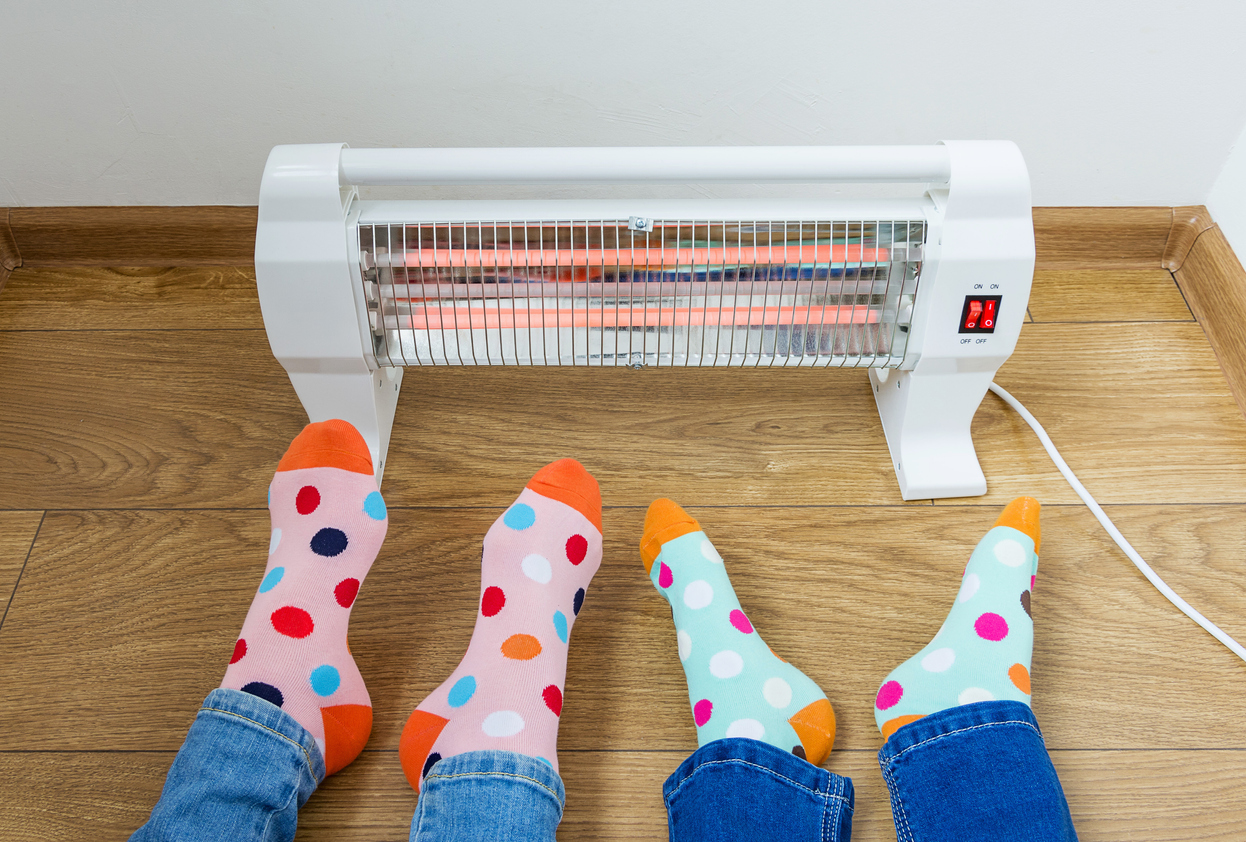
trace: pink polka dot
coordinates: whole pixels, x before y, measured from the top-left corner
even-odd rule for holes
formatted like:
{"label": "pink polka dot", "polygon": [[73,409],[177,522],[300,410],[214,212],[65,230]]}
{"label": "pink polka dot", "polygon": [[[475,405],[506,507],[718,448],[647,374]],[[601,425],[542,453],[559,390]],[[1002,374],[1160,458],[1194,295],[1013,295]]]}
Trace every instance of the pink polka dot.
{"label": "pink polka dot", "polygon": [[977,633],[982,639],[993,641],[999,641],[1005,638],[1009,631],[1008,626],[1004,618],[997,614],[988,612],[979,616],[974,626]]}
{"label": "pink polka dot", "polygon": [[895,706],[901,699],[904,692],[902,686],[896,681],[892,680],[885,683],[879,690],[876,697],[876,707],[881,710],[886,710]]}
{"label": "pink polka dot", "polygon": [[661,588],[669,588],[673,582],[673,574],[669,567],[664,563],[660,563],[660,567],[658,583]]}
{"label": "pink polka dot", "polygon": [[703,699],[694,704],[694,720],[697,727],[702,727],[711,719],[713,708],[712,702],[707,699]]}
{"label": "pink polka dot", "polygon": [[746,634],[751,634],[754,630],[753,626],[743,611],[736,609],[730,612],[729,618],[731,625],[739,631]]}
{"label": "pink polka dot", "polygon": [[301,488],[296,496],[296,508],[299,514],[306,515],[315,511],[318,507],[321,501],[320,495],[317,489],[313,486],[308,485]]}

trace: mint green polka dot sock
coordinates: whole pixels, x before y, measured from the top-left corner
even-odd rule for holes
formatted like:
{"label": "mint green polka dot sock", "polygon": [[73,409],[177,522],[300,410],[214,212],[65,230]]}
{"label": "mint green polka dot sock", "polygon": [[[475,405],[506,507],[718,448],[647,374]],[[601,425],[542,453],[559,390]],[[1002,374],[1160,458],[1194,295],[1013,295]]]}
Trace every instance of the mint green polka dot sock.
{"label": "mint green polka dot sock", "polygon": [[678,654],[685,672],[698,742],[701,746],[718,739],[738,737],[760,740],[820,765],[830,753],[834,741],[835,719],[832,706],[820,688],[798,669],[776,656],[765,644],[740,606],[721,558],[696,521],[671,500],[658,499],[648,509],[640,554],[653,584],[670,604],[676,629]]}
{"label": "mint green polka dot sock", "polygon": [[1013,700],[1030,704],[1030,670],[1034,632],[1031,616],[1031,596],[1036,576],[1040,538],[1038,501],[1024,496],[1011,502],[974,551],[964,572],[959,592],[949,615],[932,642],[889,674],[876,695],[875,719],[885,739],[896,730],[931,713],[961,705],[994,700]]}

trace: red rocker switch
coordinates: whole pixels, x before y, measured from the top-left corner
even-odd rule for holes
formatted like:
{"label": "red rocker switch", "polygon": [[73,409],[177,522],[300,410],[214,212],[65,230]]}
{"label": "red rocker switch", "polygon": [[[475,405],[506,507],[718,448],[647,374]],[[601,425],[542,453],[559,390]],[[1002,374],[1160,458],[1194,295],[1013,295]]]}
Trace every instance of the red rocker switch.
{"label": "red rocker switch", "polygon": [[996,325],[998,312],[1002,296],[988,296],[973,295],[966,296],[958,333],[993,333]]}

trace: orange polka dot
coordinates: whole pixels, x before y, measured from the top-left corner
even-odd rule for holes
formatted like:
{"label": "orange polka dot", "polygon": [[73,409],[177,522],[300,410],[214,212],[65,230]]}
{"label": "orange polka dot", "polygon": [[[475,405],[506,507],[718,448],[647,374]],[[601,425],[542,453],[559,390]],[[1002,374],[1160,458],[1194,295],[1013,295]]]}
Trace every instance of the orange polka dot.
{"label": "orange polka dot", "polygon": [[538,656],[542,650],[541,644],[535,637],[525,634],[515,634],[505,640],[501,647],[502,654],[509,659],[520,660],[530,660]]}
{"label": "orange polka dot", "polygon": [[1009,668],[1008,674],[1015,686],[1027,695],[1031,695],[1031,680],[1028,671],[1024,665],[1017,663]]}
{"label": "orange polka dot", "polygon": [[888,739],[893,734],[901,727],[924,717],[921,715],[904,715],[891,719],[884,723],[881,730],[884,739]]}

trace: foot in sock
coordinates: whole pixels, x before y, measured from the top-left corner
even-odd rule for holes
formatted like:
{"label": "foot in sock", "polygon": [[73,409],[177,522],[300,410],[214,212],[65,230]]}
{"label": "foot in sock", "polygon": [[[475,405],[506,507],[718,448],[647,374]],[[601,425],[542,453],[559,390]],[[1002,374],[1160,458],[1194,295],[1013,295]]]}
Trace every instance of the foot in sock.
{"label": "foot in sock", "polygon": [[696,521],[671,500],[659,499],[649,506],[640,548],[642,560],[653,584],[671,605],[676,631],[678,655],[684,667],[699,746],[721,738],[740,737],[763,741],[820,765],[830,753],[834,741],[835,721],[832,706],[818,685],[793,666],[779,658],[768,648],[741,608],[721,558]]}
{"label": "foot in sock", "polygon": [[876,721],[885,739],[899,728],[936,711],[981,701],[1012,700],[1030,704],[1030,670],[1033,639],[1031,596],[1036,576],[1040,538],[1038,501],[1024,496],[1010,503],[973,553],[965,569],[959,593],[949,615],[931,643],[891,673],[878,691],[875,710]]}
{"label": "foot in sock", "polygon": [[334,420],[310,424],[296,437],[281,460],[268,492],[272,527],[267,568],[248,613],[221,687],[248,692],[282,708],[312,734],[325,762],[327,775],[341,770],[359,755],[371,732],[372,710],[369,695],[347,645],[347,631],[352,605],[387,531],[387,509],[375,482],[369,450],[361,435],[346,421]]}
{"label": "foot in sock", "polygon": [[475,750],[503,750],[532,756],[558,769],[556,745],[571,630],[602,557],[601,500],[596,480],[576,461],[564,458],[541,469],[485,535],[477,619],[467,652],[451,676],[419,705],[405,724],[398,753],[408,781],[415,790],[439,759]]}

